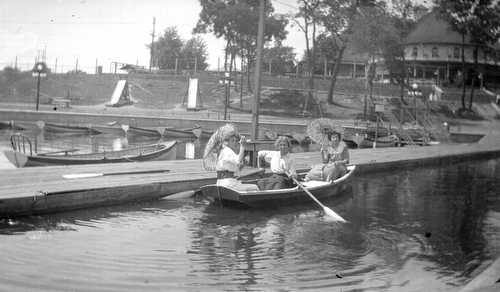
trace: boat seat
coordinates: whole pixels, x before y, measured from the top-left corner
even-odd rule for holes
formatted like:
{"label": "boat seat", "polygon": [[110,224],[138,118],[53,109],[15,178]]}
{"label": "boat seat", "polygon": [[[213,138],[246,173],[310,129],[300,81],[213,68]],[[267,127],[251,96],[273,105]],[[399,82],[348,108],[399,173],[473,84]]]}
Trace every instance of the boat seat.
{"label": "boat seat", "polygon": [[320,181],[310,180],[312,181],[302,182],[301,183],[302,185],[306,187],[317,187],[327,185],[331,183],[329,182],[324,181]]}

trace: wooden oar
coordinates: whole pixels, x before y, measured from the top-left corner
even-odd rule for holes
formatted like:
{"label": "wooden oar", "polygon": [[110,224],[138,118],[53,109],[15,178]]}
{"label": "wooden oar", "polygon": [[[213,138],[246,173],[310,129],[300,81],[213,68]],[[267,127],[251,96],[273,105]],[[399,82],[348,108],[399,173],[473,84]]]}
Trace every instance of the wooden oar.
{"label": "wooden oar", "polygon": [[347,222],[346,220],[339,216],[339,215],[329,208],[325,206],[316,198],[299,182],[294,178],[293,177],[293,181],[304,191],[317,203],[324,209],[325,213],[334,219],[334,220],[339,221],[344,223]]}
{"label": "wooden oar", "polygon": [[139,171],[125,172],[105,173],[89,173],[69,174],[63,175],[63,177],[67,179],[84,178],[101,176],[116,175],[121,175],[138,174],[159,173],[169,172],[171,170],[146,170],[144,171]]}
{"label": "wooden oar", "polygon": [[240,180],[244,178],[249,177],[256,174],[262,173],[262,171],[260,170],[253,172],[243,175],[237,177],[237,180]]}

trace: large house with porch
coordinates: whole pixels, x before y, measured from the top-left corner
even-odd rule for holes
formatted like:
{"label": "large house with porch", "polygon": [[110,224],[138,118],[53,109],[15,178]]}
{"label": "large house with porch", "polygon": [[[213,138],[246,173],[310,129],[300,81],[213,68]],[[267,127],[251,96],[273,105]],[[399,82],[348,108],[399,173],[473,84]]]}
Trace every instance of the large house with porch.
{"label": "large house with porch", "polygon": [[[417,15],[423,14],[418,20],[415,27],[407,38],[404,46],[405,62],[409,69],[407,73],[409,78],[424,79],[432,79],[439,85],[455,84],[459,85],[464,79],[466,83],[471,83],[474,63],[474,54],[477,49],[477,78],[481,83],[481,88],[485,81],[489,83],[499,83],[500,73],[500,43],[477,46],[470,42],[470,37],[466,35],[464,41],[462,35],[450,29],[448,24],[443,20],[438,18],[437,13],[433,12],[426,13],[428,9],[422,6],[417,11]],[[462,73],[462,49],[463,51],[467,70]]]}

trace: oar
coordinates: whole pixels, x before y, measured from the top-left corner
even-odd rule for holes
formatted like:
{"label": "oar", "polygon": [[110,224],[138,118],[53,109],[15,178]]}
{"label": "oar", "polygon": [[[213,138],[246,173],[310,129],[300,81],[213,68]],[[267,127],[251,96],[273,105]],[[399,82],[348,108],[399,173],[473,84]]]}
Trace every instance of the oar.
{"label": "oar", "polygon": [[139,171],[125,172],[105,173],[88,173],[72,174],[68,174],[62,176],[67,179],[82,178],[113,175],[121,175],[138,174],[157,173],[161,173],[168,172],[171,170],[148,170],[144,171]]}
{"label": "oar", "polygon": [[237,177],[237,180],[240,180],[244,178],[249,177],[256,174],[262,173],[262,171],[260,170],[253,172],[243,175]]}
{"label": "oar", "polygon": [[299,182],[294,178],[293,177],[293,181],[304,191],[317,203],[324,209],[325,213],[334,219],[334,220],[342,222],[348,222],[345,220],[332,210],[329,208],[325,206],[316,198]]}

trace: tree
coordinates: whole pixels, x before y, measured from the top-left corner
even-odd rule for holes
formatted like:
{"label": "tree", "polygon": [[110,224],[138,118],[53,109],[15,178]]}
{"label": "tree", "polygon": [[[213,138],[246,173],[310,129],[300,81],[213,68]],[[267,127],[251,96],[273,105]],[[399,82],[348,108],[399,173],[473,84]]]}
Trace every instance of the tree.
{"label": "tree", "polygon": [[[177,32],[177,27],[169,27],[164,31],[163,35],[159,36],[158,40],[154,42],[154,47],[156,48],[153,58],[157,60],[159,68],[166,69],[176,69],[176,60],[184,60],[182,53],[183,51],[184,42]],[[150,48],[150,44],[146,47]]]}
{"label": "tree", "polygon": [[358,15],[358,8],[361,7],[374,5],[374,0],[321,0],[318,11],[318,20],[321,26],[325,28],[326,33],[330,35],[333,39],[332,45],[333,43],[332,51],[335,52],[335,62],[332,74],[332,77],[328,92],[327,102],[333,105],[333,93],[344,52],[350,43],[350,39],[354,31],[354,26],[356,23]]}
{"label": "tree", "polygon": [[[255,51],[258,31],[259,10],[260,0],[200,0],[200,4],[202,8],[199,19],[192,33],[211,33],[218,38],[223,38],[227,41],[224,49],[225,55],[225,60],[224,65],[229,65],[228,71],[232,73],[232,65],[238,52],[241,57],[246,56],[247,60],[247,73],[249,73],[250,67],[253,66],[256,53]],[[274,14],[274,8],[269,0],[266,7],[265,41],[268,42],[272,40],[279,42],[286,38],[287,33],[285,29],[288,22],[281,14]],[[243,52],[244,48],[245,54]]]}
{"label": "tree", "polygon": [[376,5],[363,6],[359,8],[359,15],[356,22],[353,26],[353,33],[351,37],[351,45],[355,53],[367,55],[366,65],[365,70],[366,74],[365,90],[364,117],[366,118],[367,103],[366,100],[366,91],[370,92],[370,99],[372,96],[372,86],[376,70],[375,65],[375,56],[380,56],[384,45],[385,36],[393,33],[392,24],[391,20],[387,11],[387,7],[384,2],[381,2]]}
{"label": "tree", "polygon": [[[436,7],[435,9],[440,17],[448,22],[450,29],[459,33],[462,35],[462,74],[465,75],[465,60],[464,53],[466,36],[468,36],[471,43],[475,46],[474,55],[474,61],[471,90],[469,102],[469,111],[472,111],[472,105],[474,88],[477,66],[477,61],[479,48],[487,48],[488,44],[497,43],[500,37],[500,5],[499,1],[493,0],[469,1],[471,0],[435,0]],[[465,102],[465,81],[462,84],[462,106],[464,110],[466,109]]]}
{"label": "tree", "polygon": [[270,67],[271,67],[272,72],[278,73],[283,75],[291,70],[291,66],[293,66],[293,61],[295,58],[294,48],[286,46],[282,46],[281,44],[277,44],[272,47],[268,47],[264,48],[263,62],[268,64],[271,63]]}
{"label": "tree", "polygon": [[182,54],[185,59],[187,69],[195,69],[195,61],[197,70],[204,70],[209,66],[206,62],[208,57],[207,48],[205,41],[199,36],[195,36],[187,41],[184,45],[182,49]]}
{"label": "tree", "polygon": [[[321,16],[322,10],[320,9],[321,5],[321,1],[317,0],[299,0],[298,2],[300,6],[297,14],[293,16],[293,20],[298,27],[303,31],[306,42],[306,50],[303,58],[306,62],[309,73],[308,81],[310,90],[314,90],[314,75],[316,64],[318,44],[324,36],[324,32],[319,31],[319,19]],[[312,92],[309,92],[308,98],[312,98]]]}

